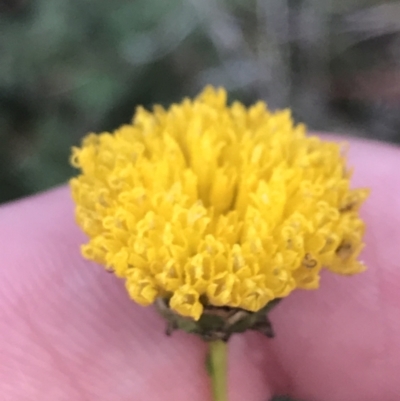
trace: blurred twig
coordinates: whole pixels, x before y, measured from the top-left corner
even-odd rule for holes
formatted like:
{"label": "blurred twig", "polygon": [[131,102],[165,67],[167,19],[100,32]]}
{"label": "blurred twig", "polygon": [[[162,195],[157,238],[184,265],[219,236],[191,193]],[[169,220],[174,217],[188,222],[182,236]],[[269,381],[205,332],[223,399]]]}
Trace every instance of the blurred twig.
{"label": "blurred twig", "polygon": [[361,34],[362,39],[365,40],[369,38],[392,33],[399,32],[400,30],[400,3],[386,3],[356,11],[343,17],[343,21],[342,32],[351,33],[356,33]]}
{"label": "blurred twig", "polygon": [[258,95],[262,98],[267,99],[269,104],[274,108],[288,107],[290,103],[291,80],[290,78],[291,74],[290,47],[288,41],[290,34],[289,8],[287,0],[257,0],[256,12],[257,16],[257,49],[258,63],[262,69],[262,73],[258,80]]}
{"label": "blurred twig", "polygon": [[[229,79],[228,87],[232,88],[239,88],[253,84],[258,81],[260,75],[254,54],[246,40],[240,26],[233,15],[227,10],[223,2],[219,2],[215,0],[206,0],[202,1],[192,0],[188,0],[194,8],[203,28],[203,31],[210,39],[217,53],[221,66]],[[253,74],[246,77],[240,73],[240,69],[246,66]]]}

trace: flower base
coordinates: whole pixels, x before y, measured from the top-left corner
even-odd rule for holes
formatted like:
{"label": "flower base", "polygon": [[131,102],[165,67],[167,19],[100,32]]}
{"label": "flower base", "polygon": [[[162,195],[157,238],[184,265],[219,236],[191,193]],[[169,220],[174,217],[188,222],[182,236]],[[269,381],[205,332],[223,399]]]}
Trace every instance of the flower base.
{"label": "flower base", "polygon": [[156,302],[156,306],[159,312],[167,321],[166,335],[171,335],[174,330],[181,330],[199,335],[204,341],[228,341],[231,335],[235,333],[240,333],[249,330],[253,330],[258,331],[270,338],[274,338],[274,332],[271,323],[268,318],[268,312],[279,303],[281,299],[276,299],[270,302],[263,308],[255,313],[238,308],[226,307],[218,307],[209,305],[204,307],[204,311],[199,320],[197,321],[189,317],[179,315],[169,308],[168,301],[159,297]]}

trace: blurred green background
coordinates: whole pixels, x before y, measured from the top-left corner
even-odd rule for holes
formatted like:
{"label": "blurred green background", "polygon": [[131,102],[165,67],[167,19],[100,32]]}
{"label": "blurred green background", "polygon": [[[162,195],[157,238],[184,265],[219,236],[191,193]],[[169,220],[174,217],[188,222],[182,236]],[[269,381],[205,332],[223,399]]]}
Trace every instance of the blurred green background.
{"label": "blurred green background", "polygon": [[137,104],[150,105],[155,102],[164,104],[197,94],[206,83],[226,86],[232,96],[249,104],[259,98],[266,100],[271,108],[291,107],[296,120],[305,121],[311,129],[333,131],[400,143],[400,5],[399,1],[355,0],[133,0],[0,0],[0,203],[48,188],[66,181],[73,172],[68,163],[70,147],[89,131],[109,130],[129,121]]}

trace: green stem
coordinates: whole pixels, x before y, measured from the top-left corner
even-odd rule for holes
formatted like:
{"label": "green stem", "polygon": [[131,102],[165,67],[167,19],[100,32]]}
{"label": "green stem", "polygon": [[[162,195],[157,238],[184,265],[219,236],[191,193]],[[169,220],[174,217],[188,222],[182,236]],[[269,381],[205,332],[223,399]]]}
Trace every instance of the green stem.
{"label": "green stem", "polygon": [[213,401],[228,401],[227,388],[227,343],[220,340],[209,342],[209,352],[207,362],[208,371],[212,382],[213,397]]}

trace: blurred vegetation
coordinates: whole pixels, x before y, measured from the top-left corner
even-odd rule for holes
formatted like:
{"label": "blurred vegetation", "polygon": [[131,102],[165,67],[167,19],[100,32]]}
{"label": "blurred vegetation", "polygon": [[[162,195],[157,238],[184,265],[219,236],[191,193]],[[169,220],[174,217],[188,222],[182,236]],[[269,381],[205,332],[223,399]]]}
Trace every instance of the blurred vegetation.
{"label": "blurred vegetation", "polygon": [[45,189],[65,181],[73,172],[68,163],[70,148],[88,131],[110,130],[122,123],[129,121],[137,104],[167,103],[179,100],[183,96],[193,96],[207,83],[226,86],[233,96],[249,104],[258,98],[265,99],[272,108],[291,107],[296,119],[306,122],[311,129],[342,132],[400,143],[400,3],[396,1],[362,0],[141,0],[1,0],[0,5],[0,202],[9,200]]}

